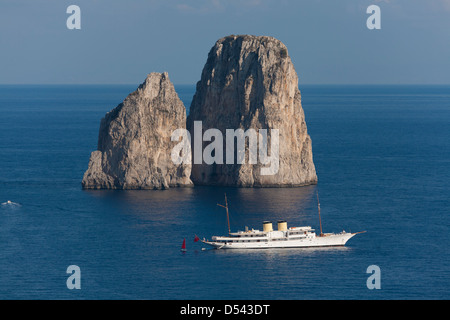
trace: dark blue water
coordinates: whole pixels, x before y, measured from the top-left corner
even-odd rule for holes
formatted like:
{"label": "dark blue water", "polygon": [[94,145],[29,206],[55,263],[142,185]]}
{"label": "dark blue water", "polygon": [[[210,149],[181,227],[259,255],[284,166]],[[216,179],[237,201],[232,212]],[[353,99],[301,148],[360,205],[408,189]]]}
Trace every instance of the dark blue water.
{"label": "dark blue water", "polygon": [[[91,153],[96,147],[100,118],[125,98],[136,86],[0,86],[0,204],[10,200],[20,205],[0,205],[0,298],[5,299],[279,299],[449,299],[450,283],[449,235],[450,211],[450,88],[435,86],[374,86],[302,86],[302,100],[313,145],[314,159],[319,179],[318,186],[289,189],[247,189],[199,187],[161,191],[82,191],[80,183]],[[318,228],[315,192],[320,191],[323,227],[325,232],[352,231],[368,231],[352,238],[345,248],[247,251],[201,250],[202,244],[192,242],[195,234],[204,237],[227,233],[226,215],[222,208],[216,206],[226,192],[230,202],[232,230],[248,227],[260,228],[263,220],[287,219],[289,225],[309,225]],[[381,271],[381,290],[368,290],[366,268],[377,264]],[[81,290],[67,290],[68,265],[78,265],[81,270]],[[177,86],[178,93],[188,107],[194,92],[194,86]],[[183,238],[187,239],[188,252],[182,255],[180,248]]]}

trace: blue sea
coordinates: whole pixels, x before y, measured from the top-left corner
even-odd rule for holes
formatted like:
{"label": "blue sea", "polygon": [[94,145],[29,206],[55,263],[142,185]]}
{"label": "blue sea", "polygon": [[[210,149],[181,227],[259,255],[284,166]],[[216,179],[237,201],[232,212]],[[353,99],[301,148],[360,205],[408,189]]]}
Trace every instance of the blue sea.
{"label": "blue sea", "polygon": [[[0,92],[0,299],[7,299],[259,299],[450,299],[450,86],[300,86],[309,134],[313,143],[313,154],[319,181],[317,185],[299,188],[251,189],[208,187],[173,189],[162,191],[85,191],[81,189],[81,179],[87,167],[91,151],[96,149],[100,119],[138,87],[133,85],[87,86],[31,86],[2,85]],[[318,190],[320,197],[323,232],[368,231],[354,237],[342,248],[316,249],[231,251],[221,250],[202,250],[203,244],[193,241],[195,235],[208,238],[227,233],[226,213],[217,203],[224,203],[224,192],[229,198],[231,230],[262,229],[262,221],[284,219],[291,226],[310,225],[317,230],[319,226],[316,194]],[[69,265],[78,265],[81,272],[81,290],[69,290],[66,285]],[[380,267],[380,289],[369,289],[367,268],[373,265]],[[188,109],[195,90],[193,86],[175,86]],[[185,237],[188,251],[182,254],[179,249]]]}

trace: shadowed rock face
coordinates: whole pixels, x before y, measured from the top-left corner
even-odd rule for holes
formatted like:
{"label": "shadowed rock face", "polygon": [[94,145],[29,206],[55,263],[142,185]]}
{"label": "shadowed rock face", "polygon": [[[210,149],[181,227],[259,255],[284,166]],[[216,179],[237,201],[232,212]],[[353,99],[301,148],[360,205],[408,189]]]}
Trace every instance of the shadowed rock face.
{"label": "shadowed rock face", "polygon": [[131,93],[123,102],[114,109],[106,114],[101,121],[98,140],[98,150],[92,152],[87,170],[84,175],[81,186],[86,189],[164,189],[177,186],[191,186],[190,173],[192,168],[187,164],[175,165],[171,159],[171,150],[178,142],[171,142],[171,135],[174,130],[185,127],[186,121],[186,111],[166,73],[151,73],[135,92]]}
{"label": "shadowed rock face", "polygon": [[[193,164],[191,178],[196,185],[220,185],[250,187],[299,186],[317,183],[317,178],[312,156],[311,140],[307,132],[304,113],[301,104],[301,96],[298,86],[298,77],[290,58],[286,46],[280,41],[269,36],[229,36],[218,40],[210,51],[193,99],[187,123],[193,141],[195,140],[194,121],[202,121],[203,132],[210,128],[218,128],[224,135],[224,146],[226,145],[225,134],[227,129],[279,129],[279,168],[277,173],[272,175],[261,175],[261,167],[267,167],[260,163],[256,164],[249,164],[247,153],[245,164]],[[272,137],[269,132],[269,146]],[[202,150],[209,142],[204,142]]]}

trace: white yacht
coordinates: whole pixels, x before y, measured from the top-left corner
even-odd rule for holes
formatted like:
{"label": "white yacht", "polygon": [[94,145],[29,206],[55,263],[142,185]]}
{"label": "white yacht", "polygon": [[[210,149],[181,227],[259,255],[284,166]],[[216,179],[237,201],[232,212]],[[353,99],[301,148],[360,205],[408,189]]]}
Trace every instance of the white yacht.
{"label": "white yacht", "polygon": [[226,208],[229,232],[228,236],[213,236],[211,241],[204,239],[200,241],[217,249],[250,249],[283,248],[325,247],[338,246],[344,246],[348,240],[357,234],[363,232],[349,233],[343,231],[339,233],[322,233],[322,229],[320,215],[320,204],[318,204],[319,210],[320,234],[317,235],[310,226],[296,227],[288,227],[286,221],[278,221],[277,226],[277,230],[273,230],[272,222],[268,221],[263,222],[263,231],[252,229],[250,230],[246,227],[245,231],[240,231],[232,233],[230,231],[228,208],[227,200],[225,194],[225,206],[218,204],[220,206]]}

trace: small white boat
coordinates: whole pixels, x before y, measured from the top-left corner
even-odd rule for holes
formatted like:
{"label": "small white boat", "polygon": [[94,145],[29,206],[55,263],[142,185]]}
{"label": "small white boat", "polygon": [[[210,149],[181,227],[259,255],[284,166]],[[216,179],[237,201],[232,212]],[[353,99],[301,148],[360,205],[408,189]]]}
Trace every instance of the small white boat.
{"label": "small white boat", "polygon": [[16,206],[22,206],[18,203],[12,202],[11,200],[7,200],[7,201],[2,203],[2,205],[7,206],[15,207]]}
{"label": "small white boat", "polygon": [[296,227],[287,228],[287,221],[278,221],[278,230],[273,230],[272,223],[268,221],[263,222],[263,231],[253,229],[249,230],[246,226],[246,231],[240,231],[232,233],[230,231],[228,208],[227,200],[225,194],[225,206],[217,204],[226,209],[229,232],[228,236],[213,236],[211,241],[203,239],[202,242],[217,249],[256,249],[279,248],[295,248],[318,247],[344,246],[348,240],[357,234],[363,232],[349,233],[343,231],[339,233],[322,233],[322,226],[320,216],[320,204],[318,204],[319,208],[320,234],[317,235],[310,226]]}

